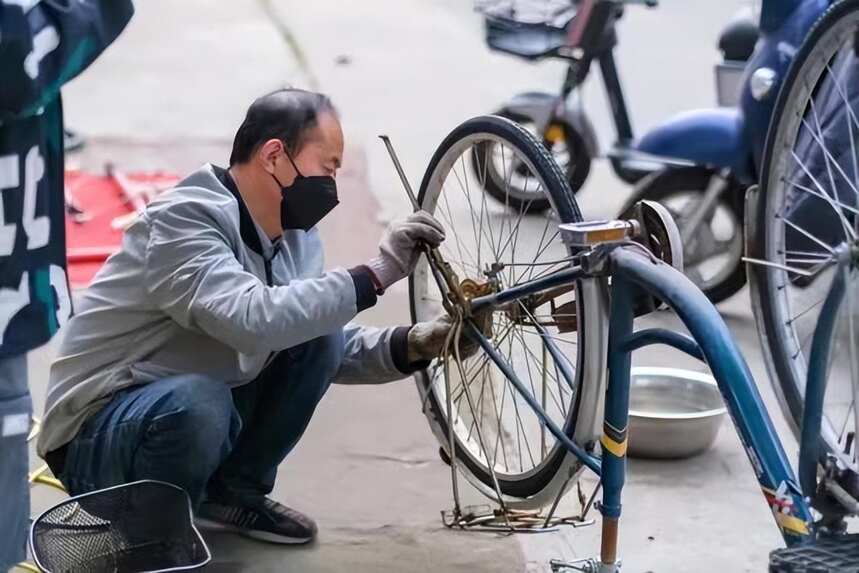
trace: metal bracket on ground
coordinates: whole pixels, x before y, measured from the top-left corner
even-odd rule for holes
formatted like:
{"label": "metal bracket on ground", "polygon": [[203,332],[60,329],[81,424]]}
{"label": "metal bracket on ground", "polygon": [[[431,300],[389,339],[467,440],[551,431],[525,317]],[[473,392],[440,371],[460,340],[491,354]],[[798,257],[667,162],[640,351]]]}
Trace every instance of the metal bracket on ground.
{"label": "metal bracket on ground", "polygon": [[[446,528],[476,531],[511,533],[539,533],[557,531],[562,525],[575,528],[591,526],[595,523],[595,519],[588,519],[588,514],[600,489],[599,482],[589,497],[585,497],[580,482],[576,482],[578,498],[582,509],[577,516],[555,516],[560,501],[566,492],[572,477],[571,475],[560,489],[547,514],[539,510],[517,510],[506,506],[494,507],[488,504],[461,507],[459,503],[458,488],[454,488],[455,507],[441,512],[442,522]],[[456,462],[452,461],[454,468]]]}

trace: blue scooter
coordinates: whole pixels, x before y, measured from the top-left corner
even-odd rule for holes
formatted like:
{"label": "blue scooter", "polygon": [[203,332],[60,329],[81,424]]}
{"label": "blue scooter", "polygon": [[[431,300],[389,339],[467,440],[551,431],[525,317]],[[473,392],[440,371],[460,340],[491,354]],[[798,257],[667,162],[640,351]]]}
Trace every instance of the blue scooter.
{"label": "blue scooter", "polygon": [[[530,60],[559,57],[569,63],[560,93],[529,92],[515,96],[496,113],[522,124],[539,134],[565,172],[573,192],[578,191],[587,179],[592,159],[600,155],[595,131],[581,103],[579,89],[588,76],[592,63],[598,63],[611,109],[618,139],[605,154],[619,178],[636,186],[623,210],[643,199],[655,200],[666,206],[677,221],[683,239],[686,274],[716,303],[739,291],[745,283],[743,220],[745,189],[756,181],[768,125],[782,78],[804,36],[832,0],[762,0],[758,23],[749,14],[736,17],[724,30],[718,43],[724,59],[716,68],[720,108],[683,112],[638,138],[634,137],[613,52],[618,42],[616,26],[628,3],[655,7],[658,0],[581,0],[539,21],[524,21],[508,7],[505,11],[484,10],[489,48]],[[484,191],[515,209],[536,212],[550,208],[547,201],[524,189],[517,189],[493,175],[492,161],[482,161]]]}

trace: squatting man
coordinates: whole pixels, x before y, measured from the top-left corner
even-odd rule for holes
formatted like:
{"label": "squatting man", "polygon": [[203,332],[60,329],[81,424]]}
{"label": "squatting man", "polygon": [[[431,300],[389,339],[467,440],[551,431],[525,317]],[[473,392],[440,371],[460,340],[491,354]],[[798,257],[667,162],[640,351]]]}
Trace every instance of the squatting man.
{"label": "squatting man", "polygon": [[[323,271],[323,247],[315,225],[338,203],[336,178],[345,145],[337,112],[326,95],[286,88],[261,97],[252,104],[235,136],[228,169],[206,164],[149,205],[126,232],[120,250],[106,262],[77,306],[52,367],[38,451],[72,495],[140,479],[158,479],[181,486],[190,495],[199,523],[278,543],[305,543],[318,531],[313,519],[270,498],[278,466],[299,441],[330,382],[376,384],[401,379],[423,367],[440,353],[452,324],[447,316],[414,325],[379,329],[350,324],[357,314],[374,305],[384,290],[413,272],[423,243],[435,248],[446,238],[442,225],[426,212],[418,212],[388,227],[381,240],[377,257],[352,268]],[[463,339],[464,353],[476,348]]]}

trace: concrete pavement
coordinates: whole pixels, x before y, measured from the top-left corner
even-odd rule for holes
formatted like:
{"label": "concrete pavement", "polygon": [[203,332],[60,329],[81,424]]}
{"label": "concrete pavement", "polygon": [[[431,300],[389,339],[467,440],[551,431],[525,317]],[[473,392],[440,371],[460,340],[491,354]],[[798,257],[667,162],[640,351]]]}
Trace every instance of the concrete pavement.
{"label": "concrete pavement", "polygon": [[[331,0],[235,0],[231,2],[150,0],[139,4],[135,22],[98,63],[65,91],[67,122],[91,137],[91,147],[76,161],[93,169],[109,158],[124,168],[171,168],[185,173],[205,161],[226,162],[231,138],[248,103],[257,95],[283,85],[316,86],[332,95],[342,112],[349,145],[340,187],[344,202],[323,225],[331,264],[355,264],[372,254],[383,220],[410,209],[376,134],[391,134],[415,186],[436,145],[461,120],[490,111],[517,91],[558,88],[563,69],[552,63],[533,65],[489,53],[483,45],[479,19],[462,0],[376,0],[354,3]],[[335,388],[322,404],[306,436],[281,472],[275,495],[320,519],[321,541],[310,548],[277,548],[219,536],[212,539],[217,571],[546,571],[549,558],[595,555],[598,548],[598,527],[518,538],[449,532],[440,527],[438,512],[450,506],[449,473],[436,454],[437,447],[423,419],[411,381],[376,388]],[[761,571],[779,538],[736,437],[726,424],[713,451],[692,460],[660,463],[631,461],[621,538],[626,571]],[[667,0],[658,11],[632,7],[622,27],[619,60],[635,125],[641,129],[683,108],[713,105],[712,66],[717,57],[714,45],[719,28],[736,7],[736,3]],[[784,429],[761,363],[746,294],[741,294],[721,307],[744,350],[779,428]],[[587,218],[612,216],[628,191],[600,162],[578,199]],[[360,320],[375,324],[396,324],[408,321],[406,291],[397,287]],[[604,145],[614,138],[596,73],[585,94]],[[51,346],[30,356],[34,396],[41,403],[51,350]],[[637,364],[698,366],[668,350],[638,354]],[[53,499],[39,493],[33,505],[38,509]],[[672,324],[672,318],[659,315],[645,321]],[[795,457],[795,445],[784,430],[790,456]]]}

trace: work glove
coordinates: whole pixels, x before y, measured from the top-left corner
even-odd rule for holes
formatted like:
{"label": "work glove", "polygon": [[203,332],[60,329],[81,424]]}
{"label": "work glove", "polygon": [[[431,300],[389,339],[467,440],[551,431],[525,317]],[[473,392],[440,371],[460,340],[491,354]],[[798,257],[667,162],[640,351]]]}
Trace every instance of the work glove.
{"label": "work glove", "polygon": [[[417,323],[411,327],[408,336],[408,359],[410,363],[435,359],[441,354],[450,330],[454,325],[453,320],[447,313],[433,320]],[[459,345],[459,354],[462,361],[472,356],[480,349],[480,345],[470,335],[470,330],[463,324]],[[491,325],[492,311],[488,310],[475,315],[473,320],[485,336],[491,337]]]}
{"label": "work glove", "polygon": [[367,265],[377,279],[377,286],[385,289],[396,282],[410,275],[416,266],[420,254],[419,242],[424,242],[432,248],[438,247],[445,238],[445,232],[443,226],[426,211],[418,211],[401,220],[391,223],[382,238],[379,245],[379,255],[372,259]]}

